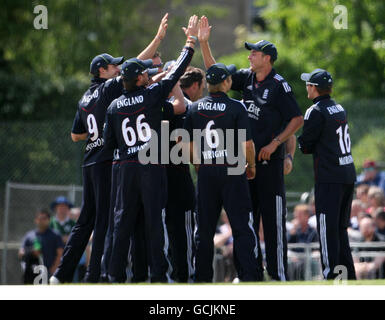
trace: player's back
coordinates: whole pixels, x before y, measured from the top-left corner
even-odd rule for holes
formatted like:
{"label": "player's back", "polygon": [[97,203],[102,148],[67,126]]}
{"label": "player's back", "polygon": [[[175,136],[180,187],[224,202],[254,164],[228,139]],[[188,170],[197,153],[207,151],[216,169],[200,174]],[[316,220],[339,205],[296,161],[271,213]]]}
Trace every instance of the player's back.
{"label": "player's back", "polygon": [[138,90],[133,92],[124,91],[123,95],[113,101],[108,110],[108,115],[112,124],[114,129],[114,133],[117,145],[116,146],[119,150],[120,160],[138,160],[138,155],[139,151],[147,147],[149,142],[153,136],[152,129],[159,137],[162,117],[161,97],[159,97],[154,89],[158,84],[146,88],[142,87]]}
{"label": "player's back", "polygon": [[90,86],[79,101],[77,113],[75,118],[73,131],[80,130],[81,132],[81,128],[89,134],[86,143],[84,161],[84,166],[91,165],[100,162],[111,160],[113,156],[111,152],[103,149],[104,142],[103,137],[103,128],[106,112],[108,107],[112,101],[121,95],[123,87],[121,77],[117,77],[109,80],[98,78],[93,79]]}
{"label": "player's back", "polygon": [[308,121],[313,112],[314,119],[320,118],[319,123],[322,128],[318,141],[314,148],[313,156],[317,181],[328,183],[354,183],[356,178],[354,163],[351,151],[351,142],[349,132],[349,128],[346,111],[342,106],[329,97],[322,97],[315,104],[308,109],[305,115],[305,121]]}
{"label": "player's back", "polygon": [[230,155],[238,155],[238,141],[240,130],[243,130],[245,141],[250,139],[249,132],[249,124],[245,107],[241,102],[230,98],[224,92],[217,92],[195,102],[192,106],[185,120],[185,127],[189,132],[191,140],[194,138],[194,130],[199,129],[202,133],[199,141],[194,141],[195,145],[199,148],[201,163],[205,164],[234,165],[233,161],[228,161]]}

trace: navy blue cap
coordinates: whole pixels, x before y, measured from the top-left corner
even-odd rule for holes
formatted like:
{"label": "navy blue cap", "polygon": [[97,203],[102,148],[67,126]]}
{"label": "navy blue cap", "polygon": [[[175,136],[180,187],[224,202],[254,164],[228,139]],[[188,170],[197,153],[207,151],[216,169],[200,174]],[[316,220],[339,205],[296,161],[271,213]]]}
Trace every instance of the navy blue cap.
{"label": "navy blue cap", "polygon": [[148,69],[147,70],[148,76],[151,77],[159,73],[159,69],[157,68],[150,68]]}
{"label": "navy blue cap", "polygon": [[256,43],[255,44],[247,42],[245,42],[245,48],[249,50],[253,50],[260,51],[267,55],[269,55],[271,56],[271,60],[273,61],[277,60],[277,58],[278,54],[275,45],[270,42],[266,40],[261,40]]}
{"label": "navy blue cap", "polygon": [[110,55],[106,53],[103,53],[94,57],[90,65],[90,73],[97,76],[99,68],[102,67],[106,68],[110,64],[115,65],[119,65],[123,63],[124,59],[124,57],[119,57],[115,58]]}
{"label": "navy blue cap", "polygon": [[330,73],[325,70],[321,69],[317,68],[319,69],[316,69],[310,73],[302,73],[301,76],[301,80],[305,81],[309,84],[315,85],[319,87],[320,88],[325,89],[331,87],[333,83],[332,77]]}
{"label": "navy blue cap", "polygon": [[222,82],[228,77],[232,75],[236,72],[236,68],[234,64],[227,66],[222,63],[216,63],[211,66],[206,72],[206,78],[207,82],[213,85],[214,85],[218,84]]}
{"label": "navy blue cap", "polygon": [[50,207],[53,212],[55,208],[58,204],[65,204],[70,208],[74,207],[73,206],[73,204],[64,196],[59,196],[51,203]]}
{"label": "navy blue cap", "polygon": [[122,66],[121,74],[125,80],[130,80],[135,78],[146,70],[149,71],[149,77],[151,72],[151,71],[146,69],[152,68],[153,64],[153,63],[152,59],[145,60],[141,60],[136,58],[132,58],[130,59],[125,61]]}

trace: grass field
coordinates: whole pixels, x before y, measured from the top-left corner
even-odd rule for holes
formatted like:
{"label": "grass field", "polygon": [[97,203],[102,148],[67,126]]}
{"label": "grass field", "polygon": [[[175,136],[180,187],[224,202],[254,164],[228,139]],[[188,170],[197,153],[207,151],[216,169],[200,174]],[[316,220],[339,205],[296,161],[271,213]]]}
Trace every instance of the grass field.
{"label": "grass field", "polygon": [[[222,282],[218,283],[188,283],[190,284],[182,283],[150,283],[146,282],[142,283],[127,283],[119,284],[99,283],[95,284],[75,283],[77,284],[71,283],[67,285],[104,285],[111,286],[109,285],[130,286],[143,286],[141,285],[150,286],[158,285],[173,286],[198,286],[202,285],[207,286],[248,286],[252,285],[265,286],[301,286],[305,285],[314,286],[320,286],[342,285],[342,282],[334,284],[334,280],[323,281],[317,280],[319,281],[293,281],[281,282],[275,281],[253,282],[243,282],[235,284],[231,283]],[[362,285],[366,286],[371,285],[377,286],[380,285],[385,285],[385,279],[376,279],[374,280],[365,280],[347,281],[346,285],[354,286],[358,286]],[[60,285],[66,285],[65,283]]]}

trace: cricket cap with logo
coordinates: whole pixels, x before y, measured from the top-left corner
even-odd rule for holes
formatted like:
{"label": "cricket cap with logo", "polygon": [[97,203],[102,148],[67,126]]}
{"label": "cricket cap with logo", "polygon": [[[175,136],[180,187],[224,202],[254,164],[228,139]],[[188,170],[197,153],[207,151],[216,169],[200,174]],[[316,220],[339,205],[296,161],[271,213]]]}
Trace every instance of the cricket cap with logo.
{"label": "cricket cap with logo", "polygon": [[221,63],[217,63],[215,64],[214,64],[207,70],[206,75],[206,79],[208,83],[214,85],[218,84],[222,82],[228,77],[236,73],[236,66],[232,64],[227,66],[225,64]]}
{"label": "cricket cap with logo", "polygon": [[330,88],[332,86],[333,82],[331,74],[327,71],[326,70],[317,68],[310,73],[302,73],[301,76],[301,80],[306,81],[307,84],[315,85],[319,88],[324,89]]}
{"label": "cricket cap with logo", "polygon": [[124,59],[124,57],[118,57],[114,58],[114,57],[106,53],[103,53],[93,58],[90,65],[90,73],[94,75],[94,76],[98,75],[99,69],[100,67],[107,68],[108,64],[115,65],[119,65],[123,63]]}
{"label": "cricket cap with logo", "polygon": [[59,196],[51,203],[50,207],[52,211],[54,211],[56,206],[60,204],[64,204],[68,206],[70,209],[73,208],[73,204],[64,196]]}
{"label": "cricket cap with logo", "polygon": [[262,52],[267,55],[270,55],[272,61],[273,61],[277,60],[278,52],[277,54],[277,49],[274,44],[266,40],[260,40],[259,42],[253,43],[245,42],[245,48],[249,50],[254,50]]}
{"label": "cricket cap with logo", "polygon": [[121,74],[125,80],[129,80],[134,79],[140,74],[143,74],[144,72],[148,72],[148,75],[151,76],[157,73],[158,69],[156,68],[150,68],[154,65],[152,59],[145,60],[141,60],[136,58],[132,58],[130,59],[125,61],[122,66]]}

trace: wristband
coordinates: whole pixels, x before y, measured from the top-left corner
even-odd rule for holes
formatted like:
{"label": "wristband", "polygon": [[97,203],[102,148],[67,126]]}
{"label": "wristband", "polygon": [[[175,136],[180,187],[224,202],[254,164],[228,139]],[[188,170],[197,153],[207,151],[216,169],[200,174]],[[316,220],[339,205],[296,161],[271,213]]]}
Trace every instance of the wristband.
{"label": "wristband", "polygon": [[196,41],[199,39],[195,36],[190,36],[192,35],[188,36],[188,38],[191,38],[195,40]]}
{"label": "wristband", "polygon": [[281,144],[281,140],[277,137],[273,139],[273,141],[277,141],[280,145]]}
{"label": "wristband", "polygon": [[256,167],[256,164],[252,165],[248,164],[247,166],[248,168],[252,168]]}
{"label": "wristband", "polygon": [[291,161],[292,162],[293,162],[293,158],[291,154],[289,153],[287,154],[286,154],[285,158],[289,158]]}

